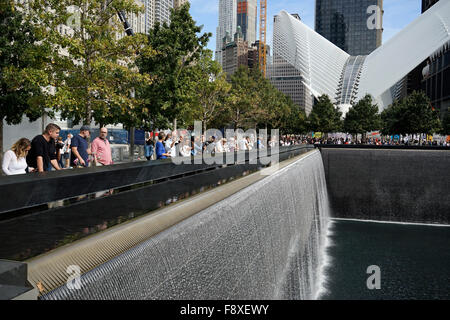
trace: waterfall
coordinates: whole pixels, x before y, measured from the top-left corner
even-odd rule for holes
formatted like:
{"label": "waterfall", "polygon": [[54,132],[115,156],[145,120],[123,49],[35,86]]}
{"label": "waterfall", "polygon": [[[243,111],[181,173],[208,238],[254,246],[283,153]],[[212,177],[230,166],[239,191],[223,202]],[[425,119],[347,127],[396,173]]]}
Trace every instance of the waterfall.
{"label": "waterfall", "polygon": [[190,300],[227,299],[247,300],[256,299],[314,299],[320,290],[322,279],[319,273],[324,262],[323,251],[329,217],[329,209],[327,189],[320,151],[312,151],[286,167],[164,231],[102,265],[81,276],[81,290],[71,290],[63,286],[41,297],[41,299],[186,299]]}

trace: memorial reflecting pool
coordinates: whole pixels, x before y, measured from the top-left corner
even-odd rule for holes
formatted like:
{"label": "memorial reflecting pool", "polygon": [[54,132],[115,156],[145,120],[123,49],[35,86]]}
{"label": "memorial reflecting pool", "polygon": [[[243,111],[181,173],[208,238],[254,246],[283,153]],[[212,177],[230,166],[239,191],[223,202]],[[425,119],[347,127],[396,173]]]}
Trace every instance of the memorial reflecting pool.
{"label": "memorial reflecting pool", "polygon": [[[450,226],[423,225],[392,223],[368,222],[349,220],[333,220],[330,226],[327,253],[329,260],[324,272],[326,279],[326,291],[321,295],[320,299],[450,299]],[[367,281],[374,273],[367,273],[368,266],[378,266],[380,270],[380,289],[369,290],[367,286]]]}

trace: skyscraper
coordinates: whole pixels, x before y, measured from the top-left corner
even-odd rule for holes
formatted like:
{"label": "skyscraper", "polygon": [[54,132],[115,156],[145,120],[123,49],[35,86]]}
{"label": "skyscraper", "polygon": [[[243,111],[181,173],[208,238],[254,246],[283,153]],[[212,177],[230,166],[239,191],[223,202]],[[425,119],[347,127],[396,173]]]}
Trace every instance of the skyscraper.
{"label": "skyscraper", "polygon": [[354,56],[359,55],[368,55],[382,44],[382,24],[383,0],[360,0],[356,1],[344,0],[316,0],[316,9],[315,30],[331,42],[349,54]]}
{"label": "skyscraper", "polygon": [[223,40],[227,34],[232,37],[233,37],[236,32],[237,24],[237,0],[219,0],[219,21],[216,34],[216,47],[215,58],[222,66],[223,64],[222,56],[223,57],[222,51],[223,45]]}
{"label": "skyscraper", "polygon": [[249,47],[248,42],[244,40],[242,32],[239,26],[236,33],[234,35],[232,42],[228,34],[227,37],[229,39],[224,39],[223,43],[222,54],[222,61],[223,71],[227,74],[228,80],[240,66],[248,66],[248,55]]}
{"label": "skyscraper", "polygon": [[188,2],[188,0],[174,0],[174,8],[178,8],[182,6],[184,4]]}
{"label": "skyscraper", "polygon": [[143,0],[145,3],[145,31],[147,34],[152,27],[153,29],[154,23],[158,22],[162,24],[165,22],[169,24],[170,22],[170,9],[174,8],[174,4],[181,5],[188,1],[186,0]]}
{"label": "skyscraper", "polygon": [[145,33],[149,33],[149,31],[153,26],[155,22],[155,0],[145,0]]}
{"label": "skyscraper", "polygon": [[240,26],[243,34],[244,39],[250,45],[256,42],[257,26],[257,0],[237,0],[237,26]]}
{"label": "skyscraper", "polygon": [[161,24],[165,23],[169,24],[170,22],[170,9],[173,8],[173,4],[174,6],[173,0],[154,0],[155,2],[155,22],[160,22]]}

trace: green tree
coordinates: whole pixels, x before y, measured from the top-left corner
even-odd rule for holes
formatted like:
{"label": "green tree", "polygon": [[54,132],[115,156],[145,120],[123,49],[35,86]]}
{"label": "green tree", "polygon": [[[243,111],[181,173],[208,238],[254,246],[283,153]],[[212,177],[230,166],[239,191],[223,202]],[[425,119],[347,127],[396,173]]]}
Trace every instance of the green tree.
{"label": "green tree", "polygon": [[207,128],[214,119],[218,119],[222,117],[224,100],[232,86],[226,80],[226,75],[222,70],[220,64],[212,59],[212,51],[206,49],[201,55],[199,60],[192,69],[192,97],[188,103],[188,107],[183,108],[182,117],[185,122],[191,123],[196,120],[202,121],[204,132]]}
{"label": "green tree", "polygon": [[44,105],[46,93],[42,88],[49,85],[49,79],[46,69],[49,59],[50,48],[46,43],[42,43],[43,36],[39,29],[32,24],[23,13],[24,7],[12,0],[5,0],[0,2],[0,26],[1,30],[0,37],[0,161],[3,153],[3,121],[9,124],[20,124],[24,115],[32,122],[42,116],[45,110]]}
{"label": "green tree", "polygon": [[257,99],[255,99],[256,104],[254,112],[252,114],[257,127],[262,128],[283,130],[285,119],[291,115],[292,111],[292,101],[285,95],[273,86],[267,78],[264,78],[261,72],[258,68],[256,68],[250,71],[256,82],[257,87],[256,92]]}
{"label": "green tree", "polygon": [[373,102],[371,95],[367,95],[350,108],[344,119],[343,127],[345,132],[353,134],[362,134],[366,138],[366,133],[372,131],[381,129],[382,126],[381,121],[381,117],[378,112],[378,108],[377,104]]}
{"label": "green tree", "polygon": [[281,127],[283,134],[306,134],[308,130],[307,116],[304,110],[300,107],[294,104],[290,98],[287,98],[290,111],[289,113],[286,113],[283,119],[283,123]]}
{"label": "green tree", "polygon": [[[139,91],[140,87],[150,83],[150,77],[145,74],[140,74],[135,65],[137,51],[142,56],[151,56],[152,52],[146,44],[147,40],[143,34],[137,34],[132,37],[125,36],[123,26],[117,16],[117,12],[127,12],[128,15],[143,12],[143,8],[139,6],[132,0],[29,0],[29,12],[44,34],[46,43],[54,48],[50,72],[53,77],[53,86],[56,92],[47,100],[47,106],[61,112],[62,117],[71,119],[76,123],[82,122],[89,125],[93,120],[102,125],[122,123],[129,127],[141,121],[149,112],[143,105],[142,99],[136,98],[134,92]],[[71,29],[62,29],[67,24]]]}
{"label": "green tree", "polygon": [[400,101],[395,102],[382,112],[383,127],[382,134],[400,134],[404,135],[413,134],[432,134],[439,131],[441,128],[438,112],[432,109],[429,98],[422,92],[418,92],[414,91],[411,95]]}
{"label": "green tree", "polygon": [[432,134],[439,131],[441,127],[438,111],[434,110],[429,99],[425,93],[416,91],[409,95],[406,99],[407,114],[407,118],[410,128],[410,132],[408,133]]}
{"label": "green tree", "polygon": [[404,100],[400,100],[398,101],[394,101],[389,107],[382,111],[381,116],[383,126],[381,130],[382,134],[387,135],[393,135],[408,131],[404,116],[404,112],[406,108],[404,106]]}
{"label": "green tree", "polygon": [[148,36],[149,45],[156,51],[156,55],[139,58],[138,64],[141,72],[150,74],[154,80],[152,84],[146,87],[143,93],[146,100],[146,105],[155,128],[189,113],[182,109],[189,107],[193,94],[193,69],[200,58],[212,33],[205,33],[201,34],[202,26],[197,26],[189,12],[190,5],[187,3],[180,8],[172,11],[170,24],[156,24]]}
{"label": "green tree", "polygon": [[282,93],[271,84],[268,79],[264,78],[258,69],[250,69],[242,65],[231,77],[231,83],[232,87],[226,103],[226,113],[229,122],[233,125],[235,129],[239,128],[246,129],[252,128],[281,129],[291,113],[291,101]]}
{"label": "green tree", "polygon": [[310,114],[308,118],[308,123],[309,129],[315,132],[321,132],[326,135],[329,133],[340,131],[342,127],[342,123],[341,118],[342,114],[337,107],[334,106],[330,99],[327,95],[323,95],[318,98],[318,102],[314,105]]}
{"label": "green tree", "polygon": [[446,135],[450,135],[450,112],[448,111],[447,110],[446,114],[443,119],[442,123],[442,127],[441,134]]}
{"label": "green tree", "polygon": [[255,119],[254,111],[259,104],[258,89],[257,83],[248,68],[242,65],[231,77],[231,83],[232,87],[226,103],[226,107],[225,111],[230,123],[234,126],[234,130],[239,128],[243,129],[254,128],[255,124],[254,117]]}

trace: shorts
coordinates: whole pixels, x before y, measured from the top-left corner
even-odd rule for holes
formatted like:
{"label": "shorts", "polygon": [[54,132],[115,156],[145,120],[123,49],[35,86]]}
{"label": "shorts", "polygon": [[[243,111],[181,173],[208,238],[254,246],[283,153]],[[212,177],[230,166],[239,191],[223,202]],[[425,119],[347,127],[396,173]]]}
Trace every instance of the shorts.
{"label": "shorts", "polygon": [[70,158],[70,153],[64,153],[63,155],[63,159],[67,159],[66,160]]}

